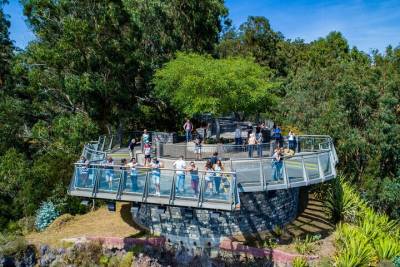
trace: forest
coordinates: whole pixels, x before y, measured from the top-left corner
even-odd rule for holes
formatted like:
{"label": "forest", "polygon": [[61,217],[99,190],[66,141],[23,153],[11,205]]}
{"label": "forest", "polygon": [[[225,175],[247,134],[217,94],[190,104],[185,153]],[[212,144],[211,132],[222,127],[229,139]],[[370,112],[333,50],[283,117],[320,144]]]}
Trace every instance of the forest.
{"label": "forest", "polygon": [[[251,16],[237,28],[233,26],[228,10],[222,0],[187,1],[171,0],[119,0],[79,1],[23,0],[24,12],[36,38],[23,51],[15,46],[9,35],[10,21],[0,8],[0,228],[11,232],[21,218],[35,215],[42,202],[52,200],[60,213],[83,213],[87,208],[80,205],[80,200],[66,195],[75,161],[79,158],[84,142],[97,139],[100,134],[108,134],[123,129],[179,130],[185,117],[195,115],[205,110],[220,115],[230,111],[239,113],[248,119],[260,114],[304,134],[328,134],[334,139],[339,159],[339,171],[348,183],[354,185],[362,200],[376,211],[396,220],[400,218],[400,47],[387,46],[385,51],[375,50],[368,54],[350,45],[340,32],[331,32],[326,36],[308,43],[301,39],[290,40],[272,28],[267,18]],[[173,91],[182,72],[194,65],[199,67],[192,72],[203,71],[216,78],[210,81],[190,78],[180,93]],[[230,72],[245,76],[225,83]],[[191,107],[185,106],[185,101],[196,101]],[[7,1],[1,0],[0,7]]]}

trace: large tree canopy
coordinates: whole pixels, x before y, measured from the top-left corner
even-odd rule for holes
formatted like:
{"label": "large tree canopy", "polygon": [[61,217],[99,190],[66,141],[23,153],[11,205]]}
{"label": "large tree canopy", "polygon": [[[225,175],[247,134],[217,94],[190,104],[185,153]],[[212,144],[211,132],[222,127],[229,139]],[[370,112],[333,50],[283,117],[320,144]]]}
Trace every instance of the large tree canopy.
{"label": "large tree canopy", "polygon": [[254,114],[259,112],[263,112],[271,108],[276,103],[276,98],[269,90],[277,85],[269,80],[269,72],[268,68],[262,67],[249,58],[238,58],[214,59],[209,56],[205,56],[194,54],[187,54],[179,53],[175,59],[169,62],[161,69],[156,72],[154,80],[156,95],[174,106],[180,111],[189,116],[204,113],[211,113],[218,116],[232,112],[238,113],[243,112],[247,114]]}

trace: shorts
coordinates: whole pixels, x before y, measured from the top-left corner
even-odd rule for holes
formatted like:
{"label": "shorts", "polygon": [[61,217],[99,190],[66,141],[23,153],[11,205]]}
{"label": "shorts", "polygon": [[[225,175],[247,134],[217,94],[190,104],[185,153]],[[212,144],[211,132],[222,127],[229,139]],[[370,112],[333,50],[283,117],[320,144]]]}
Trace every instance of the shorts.
{"label": "shorts", "polygon": [[151,157],[151,155],[145,155],[146,160],[147,159],[150,159]]}
{"label": "shorts", "polygon": [[153,175],[152,177],[152,181],[154,185],[155,184],[159,185],[160,183],[160,176]]}
{"label": "shorts", "polygon": [[197,147],[197,145],[194,150],[195,155],[196,154],[200,154],[201,152],[201,147]]}

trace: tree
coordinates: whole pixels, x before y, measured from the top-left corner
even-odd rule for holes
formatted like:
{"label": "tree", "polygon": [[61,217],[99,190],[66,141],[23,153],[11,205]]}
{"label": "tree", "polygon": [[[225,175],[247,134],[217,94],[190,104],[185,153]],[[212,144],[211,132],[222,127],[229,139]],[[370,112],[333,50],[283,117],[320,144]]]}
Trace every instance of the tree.
{"label": "tree", "polygon": [[276,97],[270,93],[270,89],[277,85],[269,81],[269,69],[254,63],[252,59],[246,58],[213,59],[209,56],[179,53],[176,58],[168,63],[161,69],[156,72],[154,80],[156,95],[188,116],[204,113],[212,113],[215,117],[232,112],[238,113],[253,114],[270,109],[276,102]]}

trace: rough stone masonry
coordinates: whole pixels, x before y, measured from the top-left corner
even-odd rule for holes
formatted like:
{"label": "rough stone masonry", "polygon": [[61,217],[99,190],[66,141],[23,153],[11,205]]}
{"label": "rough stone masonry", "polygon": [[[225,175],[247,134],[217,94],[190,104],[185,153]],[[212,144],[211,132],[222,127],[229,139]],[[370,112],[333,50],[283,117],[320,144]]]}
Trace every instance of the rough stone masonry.
{"label": "rough stone masonry", "polygon": [[148,228],[152,233],[162,235],[170,242],[183,244],[190,247],[196,247],[217,246],[223,238],[240,235],[253,235],[265,231],[273,229],[275,225],[282,226],[294,220],[298,213],[299,207],[299,188],[291,188],[291,189],[262,192],[254,192],[240,193],[241,205],[240,210],[230,212],[180,207],[161,207],[157,205],[142,204],[137,213],[133,215],[136,222]]}

